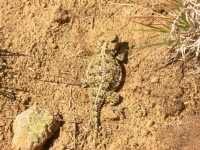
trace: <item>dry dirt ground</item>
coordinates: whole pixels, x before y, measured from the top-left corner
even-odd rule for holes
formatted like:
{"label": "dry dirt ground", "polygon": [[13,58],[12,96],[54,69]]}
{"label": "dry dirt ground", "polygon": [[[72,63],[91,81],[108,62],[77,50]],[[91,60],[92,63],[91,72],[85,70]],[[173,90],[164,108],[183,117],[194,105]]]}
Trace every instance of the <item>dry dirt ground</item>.
{"label": "dry dirt ground", "polygon": [[[153,32],[144,32],[134,30],[144,28],[135,22],[151,23],[158,19],[148,17],[142,18],[135,16],[153,16],[151,8],[164,15],[168,15],[165,9],[156,8],[156,1],[119,0],[115,1],[88,0],[71,0],[67,1],[61,0],[1,0],[0,5],[0,61],[1,59],[0,78],[0,149],[5,150],[9,150],[11,146],[11,141],[13,136],[12,125],[14,118],[23,111],[33,105],[39,105],[40,107],[49,109],[59,113],[62,117],[62,126],[58,132],[49,140],[45,146],[44,150],[64,150],[87,149],[110,150],[155,150],[180,149],[189,150],[194,149],[198,150],[200,146],[199,137],[200,139],[199,102],[200,95],[199,87],[200,75],[191,73],[195,68],[197,63],[193,59],[189,60],[185,63],[181,61],[167,63],[172,56],[167,47],[152,47],[144,49],[134,49],[134,47],[143,45],[152,44],[161,41],[167,36]],[[94,131],[92,106],[88,96],[88,89],[79,86],[89,59],[97,50],[97,42],[104,36],[108,36],[110,32],[115,33],[119,36],[119,41],[127,43],[128,47],[127,61],[123,64],[124,72],[124,80],[119,90],[121,101],[119,105],[124,111],[124,115],[111,111],[107,101],[103,106],[101,112],[101,121],[100,138],[94,139]],[[96,146],[93,144],[96,140]]]}

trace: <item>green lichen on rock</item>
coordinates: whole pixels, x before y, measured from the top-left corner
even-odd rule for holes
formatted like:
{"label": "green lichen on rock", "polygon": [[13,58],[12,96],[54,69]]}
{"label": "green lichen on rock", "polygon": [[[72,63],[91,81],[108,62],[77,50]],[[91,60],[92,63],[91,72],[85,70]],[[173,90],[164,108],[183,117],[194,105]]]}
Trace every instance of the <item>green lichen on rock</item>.
{"label": "green lichen on rock", "polygon": [[29,113],[29,135],[34,143],[38,142],[40,138],[42,138],[45,131],[49,129],[47,128],[52,124],[53,120],[53,116],[50,115],[49,111],[42,109],[40,109],[40,108],[36,106],[32,108]]}

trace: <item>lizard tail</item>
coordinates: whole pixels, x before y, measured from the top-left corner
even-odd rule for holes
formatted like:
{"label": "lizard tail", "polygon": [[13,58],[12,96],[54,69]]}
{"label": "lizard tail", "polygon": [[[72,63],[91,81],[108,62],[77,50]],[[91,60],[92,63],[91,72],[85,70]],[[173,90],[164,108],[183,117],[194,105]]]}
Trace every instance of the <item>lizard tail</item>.
{"label": "lizard tail", "polygon": [[98,106],[96,105],[93,106],[94,120],[95,130],[95,134],[96,138],[98,138],[99,126],[99,119],[100,115]]}

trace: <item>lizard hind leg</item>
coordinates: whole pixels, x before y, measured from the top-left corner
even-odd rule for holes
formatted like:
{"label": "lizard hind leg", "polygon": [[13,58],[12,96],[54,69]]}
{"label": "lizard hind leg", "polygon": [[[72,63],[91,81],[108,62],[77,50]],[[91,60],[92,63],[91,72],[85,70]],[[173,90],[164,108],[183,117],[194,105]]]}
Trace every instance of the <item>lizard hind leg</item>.
{"label": "lizard hind leg", "polygon": [[115,105],[118,105],[120,101],[119,96],[120,95],[116,92],[114,91],[110,91],[106,93],[106,100],[111,102],[110,103],[111,110],[120,112],[121,114],[121,109],[120,109]]}

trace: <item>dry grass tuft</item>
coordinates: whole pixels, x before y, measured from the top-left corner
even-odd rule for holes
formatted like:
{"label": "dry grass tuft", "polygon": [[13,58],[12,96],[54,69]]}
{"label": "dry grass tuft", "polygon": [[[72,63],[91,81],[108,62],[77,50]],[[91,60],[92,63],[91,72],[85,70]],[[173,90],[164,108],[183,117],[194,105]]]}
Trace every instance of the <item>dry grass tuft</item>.
{"label": "dry grass tuft", "polygon": [[180,2],[179,8],[180,6],[180,10],[173,21],[172,25],[171,23],[171,28],[169,36],[169,40],[171,40],[176,41],[176,45],[174,48],[176,51],[182,54],[182,59],[185,60],[185,59],[188,55],[192,56],[190,55],[196,56],[197,59],[199,57],[200,45],[200,4],[198,0],[186,0],[182,5]]}

